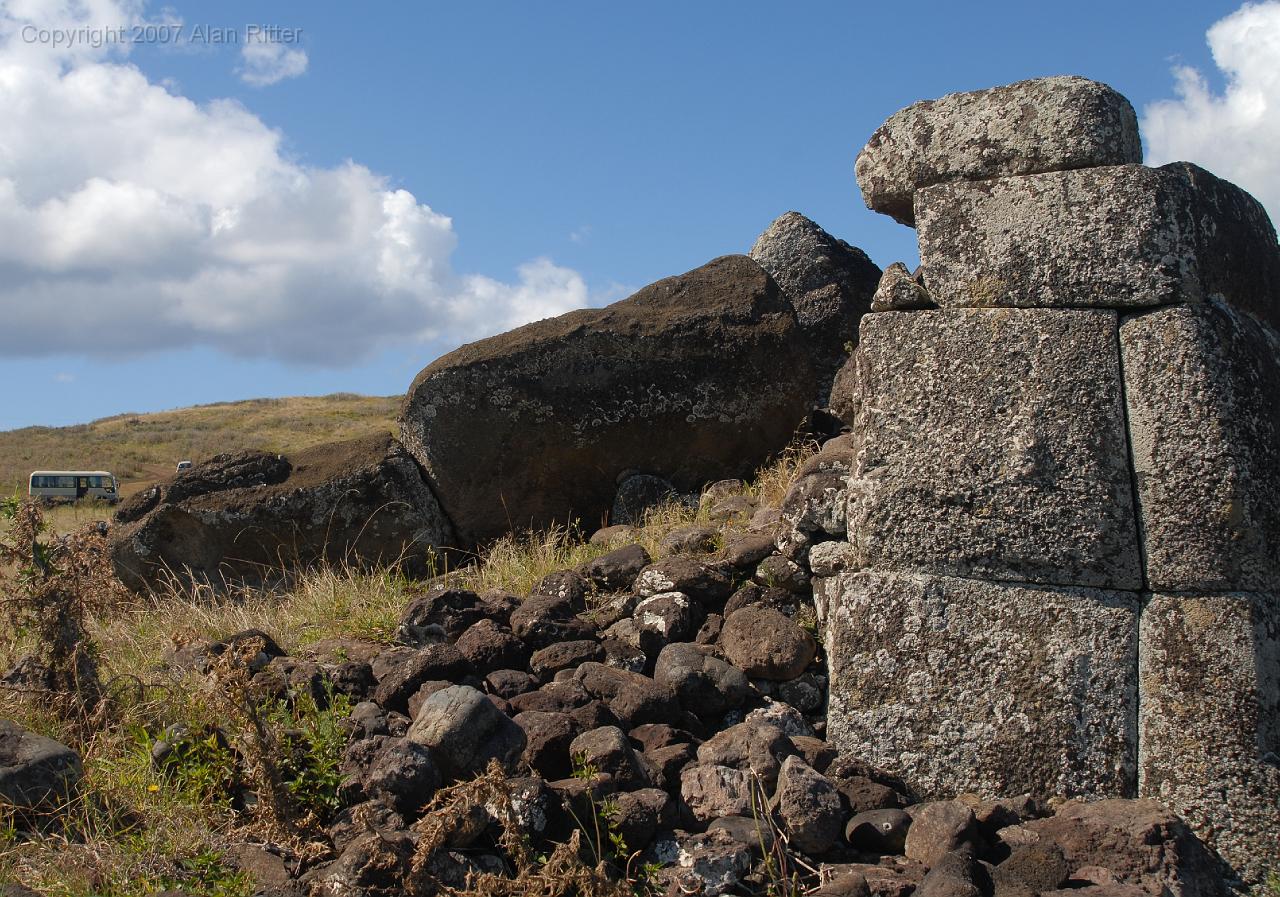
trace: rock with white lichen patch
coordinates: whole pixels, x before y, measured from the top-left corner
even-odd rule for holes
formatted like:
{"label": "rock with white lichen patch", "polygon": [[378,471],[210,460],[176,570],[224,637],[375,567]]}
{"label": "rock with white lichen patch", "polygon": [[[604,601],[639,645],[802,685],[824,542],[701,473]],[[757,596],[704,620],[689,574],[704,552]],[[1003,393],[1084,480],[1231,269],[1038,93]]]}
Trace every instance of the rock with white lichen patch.
{"label": "rock with white lichen patch", "polygon": [[792,309],[774,281],[746,256],[725,256],[685,274],[662,280],[609,307],[572,312],[462,347],[428,366],[410,387],[401,415],[401,437],[422,466],[464,542],[477,543],[510,532],[578,519],[597,527],[612,508],[619,474],[630,471],[662,476],[682,492],[696,492],[708,481],[746,475],[787,442],[804,418],[816,387],[806,345]]}

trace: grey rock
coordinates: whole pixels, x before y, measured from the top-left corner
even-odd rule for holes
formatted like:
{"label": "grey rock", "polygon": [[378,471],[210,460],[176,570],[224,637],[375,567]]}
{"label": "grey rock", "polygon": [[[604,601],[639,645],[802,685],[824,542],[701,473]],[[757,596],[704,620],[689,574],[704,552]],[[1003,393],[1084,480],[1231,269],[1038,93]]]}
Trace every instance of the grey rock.
{"label": "grey rock", "polygon": [[699,763],[684,767],[680,775],[680,793],[683,800],[697,820],[705,823],[725,816],[751,816],[762,812],[765,799],[749,771],[708,763]]}
{"label": "grey rock", "polygon": [[1214,295],[1277,326],[1280,314],[1273,297],[1280,293],[1280,255],[1275,232],[1261,205],[1242,190],[1184,162],[1155,169],[1130,165],[932,187],[917,193],[916,202],[923,276],[933,299],[942,307],[1045,306],[1141,307],[1182,302],[1200,302]]}
{"label": "grey rock", "polygon": [[477,594],[468,590],[436,585],[414,598],[405,606],[397,625],[395,639],[398,644],[416,647],[457,639],[467,628],[483,619],[490,617],[491,613]]}
{"label": "grey rock", "polygon": [[698,763],[733,768],[747,772],[761,782],[766,792],[771,794],[776,786],[778,773],[785,758],[799,754],[788,736],[774,726],[756,722],[743,722],[717,733],[697,748]]}
{"label": "grey rock", "polygon": [[858,419],[859,454],[849,481],[848,527],[860,567],[915,570],[992,579],[1136,589],[1142,583],[1124,419],[1116,312],[1100,310],[1014,309],[945,310],[866,315],[859,351],[865,412]]}
{"label": "grey rock", "polygon": [[895,262],[885,269],[873,298],[870,310],[874,312],[913,310],[937,307],[927,290],[914,278],[902,262]]}
{"label": "grey rock", "polygon": [[573,679],[589,696],[605,702],[618,719],[631,726],[647,723],[666,722],[676,717],[680,709],[674,691],[641,674],[613,668],[597,663],[584,663],[575,671]]}
{"label": "grey rock", "polygon": [[635,590],[644,598],[662,593],[679,592],[700,600],[713,602],[727,598],[732,593],[732,583],[725,573],[716,566],[688,556],[673,556],[659,561],[643,569],[636,578]]}
{"label": "grey rock", "polygon": [[0,800],[23,813],[48,814],[62,809],[74,795],[84,774],[79,753],[58,742],[25,729],[10,720],[0,719]]}
{"label": "grey rock", "polygon": [[803,594],[809,592],[810,578],[808,571],[793,561],[778,554],[769,557],[760,563],[755,573],[755,578],[757,582],[767,587],[779,588],[794,594]]}
{"label": "grey rock", "polygon": [[693,492],[709,481],[749,474],[773,452],[788,444],[816,388],[806,345],[791,308],[774,281],[746,256],[727,256],[680,276],[662,280],[607,308],[575,311],[462,347],[427,366],[410,386],[401,415],[401,438],[424,469],[464,543],[475,543],[518,529],[580,518],[593,524],[612,507],[618,474],[631,469],[663,476],[682,492]]}
{"label": "grey rock", "polygon": [[520,727],[498,709],[483,693],[467,686],[454,686],[433,694],[422,706],[407,735],[410,740],[431,749],[439,767],[447,779],[463,779],[482,773],[492,758],[511,771],[525,747],[525,735]]}
{"label": "grey rock", "polygon": [[748,605],[731,613],[726,617],[720,639],[720,644],[728,660],[749,676],[778,681],[792,679],[803,673],[816,654],[816,643],[812,636],[791,619],[775,610],[757,605]]}
{"label": "grey rock", "polygon": [[347,752],[342,789],[346,802],[353,803],[374,799],[381,799],[407,819],[416,818],[441,783],[441,776],[427,748],[406,738],[377,737],[353,744]]}
{"label": "grey rock", "polygon": [[[260,582],[278,575],[283,567],[300,567],[320,561],[368,566],[397,565],[413,576],[430,573],[429,554],[456,544],[452,528],[409,453],[387,434],[309,448],[293,455],[286,479],[245,486],[242,478],[229,476],[193,494],[178,488],[178,480],[161,490],[164,496],[140,518],[112,528],[109,547],[114,573],[130,588],[141,591],[160,588],[176,579],[180,583]],[[221,456],[191,470],[200,475],[220,465]]]}
{"label": "grey rock", "polygon": [[656,661],[654,672],[654,681],[672,689],[678,697],[683,708],[708,721],[716,721],[728,711],[742,706],[751,693],[750,684],[742,671],[716,656],[713,650],[704,646],[686,643],[673,643],[663,648]]}
{"label": "grey rock", "polygon": [[802,713],[784,701],[765,698],[766,704],[749,712],[743,721],[745,723],[764,724],[778,729],[789,737],[813,737],[815,733],[814,729],[805,719]]}
{"label": "grey rock", "polygon": [[835,845],[842,832],[842,811],[840,797],[834,785],[798,756],[789,756],[783,763],[779,774],[776,793],[772,804],[796,848],[810,855],[822,854]]}
{"label": "grey rock", "polygon": [[781,525],[777,534],[777,547],[789,559],[804,561],[812,545],[844,537],[846,533],[847,479],[855,459],[857,446],[854,436],[846,435],[829,440],[818,453],[803,465],[788,490],[779,509]]}
{"label": "grey rock", "polygon": [[829,577],[855,568],[857,561],[856,551],[850,543],[842,541],[832,541],[814,545],[809,552],[808,563],[814,577]]}
{"label": "grey rock", "polygon": [[946,797],[959,792],[1098,796],[1131,793],[1136,772],[1137,654],[1137,597],[1127,592],[1023,586],[916,574],[861,572],[844,574],[834,580],[840,597],[826,629],[830,683],[826,737],[846,753],[903,777],[924,797]]}
{"label": "grey rock", "polygon": [[1198,596],[1155,594],[1143,608],[1140,633],[1139,794],[1160,802],[1180,815],[1191,829],[1230,863],[1240,878],[1253,885],[1264,880],[1268,870],[1280,869],[1280,659],[1280,598],[1275,594],[1219,593]]}
{"label": "grey rock", "polygon": [[751,868],[751,849],[724,831],[709,831],[701,834],[679,834],[657,851],[658,858],[666,867],[659,872],[659,882],[669,884],[670,893],[704,895],[704,897],[716,897],[729,892],[741,883]]}
{"label": "grey rock", "polygon": [[640,571],[653,560],[643,546],[632,543],[615,549],[584,564],[581,570],[582,574],[600,588],[610,592],[629,588]]}
{"label": "grey rock", "polygon": [[858,321],[868,308],[880,276],[880,270],[861,250],[833,237],[807,217],[792,210],[777,218],[757,240],[749,255],[774,278],[795,310],[798,322],[813,355],[815,371],[819,382],[817,401],[820,406],[826,406],[831,380],[849,353],[847,345],[856,342]]}
{"label": "grey rock", "polygon": [[1128,417],[1149,582],[1153,590],[1280,590],[1280,340],[1270,328],[1216,301],[1197,306],[1172,307],[1124,319],[1120,332]]}
{"label": "grey rock", "polygon": [[1125,98],[1106,85],[1074,76],[1056,76],[918,102],[896,113],[874,133],[858,157],[855,170],[867,207],[908,225],[913,223],[912,198],[918,189],[943,182],[983,180],[1003,176],[1141,162],[1142,152],[1135,111]]}
{"label": "grey rock", "polygon": [[530,647],[539,649],[564,641],[588,639],[594,637],[594,628],[588,621],[577,617],[578,610],[569,599],[548,595],[533,594],[511,613],[510,620],[512,631]]}

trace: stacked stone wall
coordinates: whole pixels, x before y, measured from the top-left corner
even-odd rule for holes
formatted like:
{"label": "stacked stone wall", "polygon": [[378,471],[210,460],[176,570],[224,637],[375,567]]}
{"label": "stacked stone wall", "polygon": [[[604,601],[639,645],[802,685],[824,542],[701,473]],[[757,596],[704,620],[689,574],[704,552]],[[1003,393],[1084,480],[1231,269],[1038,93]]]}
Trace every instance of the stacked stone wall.
{"label": "stacked stone wall", "polygon": [[925,795],[973,791],[986,796],[1153,797],[1183,815],[1246,882],[1280,866],[1280,337],[1280,250],[1266,212],[1248,193],[1190,164],[1143,167],[1135,115],[1127,101],[1107,86],[1077,78],[1049,78],[917,104],[891,117],[858,158],[857,173],[868,206],[917,227],[922,265],[908,283],[900,265],[888,270],[872,312],[862,318],[854,375],[838,378],[833,403],[857,409],[848,490],[849,569],[821,581],[832,681],[828,733],[838,748],[898,772]]}

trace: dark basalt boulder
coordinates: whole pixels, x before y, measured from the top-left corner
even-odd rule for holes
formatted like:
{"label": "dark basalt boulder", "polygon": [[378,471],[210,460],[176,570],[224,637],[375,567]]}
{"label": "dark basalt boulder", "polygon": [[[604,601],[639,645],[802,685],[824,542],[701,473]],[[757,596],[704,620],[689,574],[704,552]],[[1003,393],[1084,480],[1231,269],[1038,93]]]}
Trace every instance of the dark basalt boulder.
{"label": "dark basalt boulder", "polygon": [[464,346],[427,366],[410,387],[401,414],[401,439],[427,472],[433,489],[466,544],[480,543],[512,531],[580,518],[591,528],[606,522],[622,472],[641,471],[667,479],[679,492],[696,492],[708,481],[749,474],[773,452],[785,446],[803,420],[816,387],[807,344],[792,309],[771,276],[746,256],[725,256],[685,274],[662,280],[607,308],[576,311]]}
{"label": "dark basalt boulder", "polygon": [[286,569],[324,561],[365,566],[395,564],[412,576],[428,573],[428,553],[454,544],[452,529],[410,455],[388,434],[378,434],[343,442],[312,447],[287,459],[260,453],[220,456],[152,489],[154,495],[123,507],[120,525],[112,532],[110,550],[115,573],[128,587],[141,591],[158,588],[175,579],[180,583],[262,582]]}
{"label": "dark basalt boulder", "polygon": [[814,398],[819,406],[826,406],[833,378],[850,353],[848,347],[858,341],[858,321],[869,310],[882,273],[862,250],[834,237],[804,215],[791,211],[777,218],[757,240],[749,255],[772,276],[794,308],[798,322],[812,353],[819,388]]}

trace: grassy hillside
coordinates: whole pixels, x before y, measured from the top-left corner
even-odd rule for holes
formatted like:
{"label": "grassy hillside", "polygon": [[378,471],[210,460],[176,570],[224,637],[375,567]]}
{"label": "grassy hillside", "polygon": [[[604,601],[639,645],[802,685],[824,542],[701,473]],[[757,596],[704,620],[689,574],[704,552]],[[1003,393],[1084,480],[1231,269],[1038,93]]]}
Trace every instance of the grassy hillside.
{"label": "grassy hillside", "polygon": [[106,469],[116,474],[125,496],[173,472],[179,459],[198,461],[222,452],[253,448],[287,453],[328,441],[337,440],[383,428],[391,430],[401,397],[368,397],[345,393],[319,397],[263,399],[205,405],[153,414],[126,414],[68,427],[33,427],[0,432],[0,494],[11,495],[18,489],[25,493],[28,474],[35,469]]}

